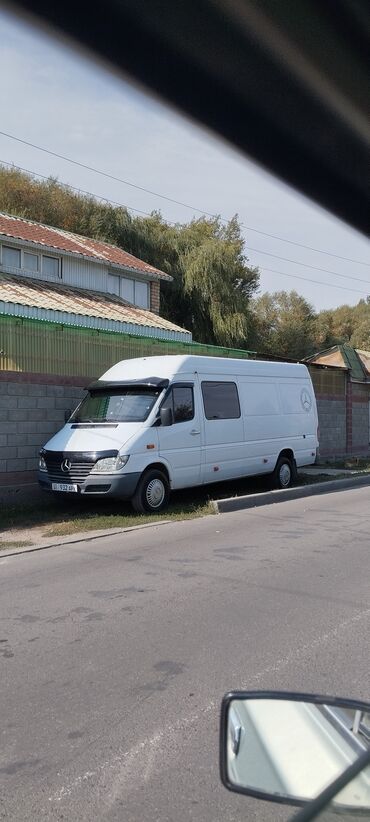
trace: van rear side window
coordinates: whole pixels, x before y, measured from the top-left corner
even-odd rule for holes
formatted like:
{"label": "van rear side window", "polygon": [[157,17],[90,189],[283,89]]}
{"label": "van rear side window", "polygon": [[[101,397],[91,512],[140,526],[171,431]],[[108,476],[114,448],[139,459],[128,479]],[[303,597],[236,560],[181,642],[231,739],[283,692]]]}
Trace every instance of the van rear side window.
{"label": "van rear side window", "polygon": [[226,382],[206,381],[201,384],[205,413],[207,420],[224,419],[233,419],[240,418],[241,414],[237,387],[234,382]]}

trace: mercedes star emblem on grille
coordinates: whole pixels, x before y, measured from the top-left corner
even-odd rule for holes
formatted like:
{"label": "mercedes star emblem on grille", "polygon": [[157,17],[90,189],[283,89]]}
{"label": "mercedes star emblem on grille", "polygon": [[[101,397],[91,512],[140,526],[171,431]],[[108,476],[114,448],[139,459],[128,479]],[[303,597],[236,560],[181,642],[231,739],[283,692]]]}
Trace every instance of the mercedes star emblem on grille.
{"label": "mercedes star emblem on grille", "polygon": [[71,468],[71,461],[68,459],[64,459],[61,464],[61,470],[64,472],[69,472]]}

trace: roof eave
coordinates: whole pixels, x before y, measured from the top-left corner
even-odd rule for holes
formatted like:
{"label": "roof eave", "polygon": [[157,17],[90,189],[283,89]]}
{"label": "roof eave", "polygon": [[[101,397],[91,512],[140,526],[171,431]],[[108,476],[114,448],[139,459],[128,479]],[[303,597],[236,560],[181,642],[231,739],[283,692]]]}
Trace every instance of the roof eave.
{"label": "roof eave", "polygon": [[136,323],[133,319],[121,320],[102,318],[95,315],[72,313],[68,311],[61,311],[1,300],[0,297],[0,315],[27,319],[51,321],[58,324],[94,330],[111,331],[117,333],[133,334],[137,336],[148,337],[161,340],[176,340],[184,342],[192,342],[192,333],[175,326],[171,328],[164,328],[160,326],[148,325],[144,322]]}
{"label": "roof eave", "polygon": [[41,252],[63,255],[87,262],[102,265],[110,269],[118,270],[125,273],[135,274],[140,276],[147,280],[166,281],[173,281],[172,276],[155,269],[148,271],[108,261],[102,257],[91,256],[80,252],[75,252],[58,247],[36,242],[0,232],[0,241],[10,241],[14,243],[24,244],[28,247]]}

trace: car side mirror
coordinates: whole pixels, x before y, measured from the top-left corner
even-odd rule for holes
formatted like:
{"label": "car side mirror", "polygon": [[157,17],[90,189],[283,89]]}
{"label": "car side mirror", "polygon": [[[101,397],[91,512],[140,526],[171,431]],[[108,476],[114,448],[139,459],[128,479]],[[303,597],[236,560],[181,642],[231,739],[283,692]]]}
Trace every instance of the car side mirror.
{"label": "car side mirror", "polygon": [[173,416],[172,409],[169,407],[165,407],[167,408],[162,408],[160,412],[160,417],[161,425],[167,427],[172,425],[173,423]]}
{"label": "car side mirror", "polygon": [[[332,794],[335,808],[362,812],[370,809],[370,704],[336,697],[278,692],[232,692],[223,698],[221,713],[220,759],[221,780],[228,789],[235,792],[283,804],[304,805],[329,792],[333,787],[338,786],[338,791]],[[346,780],[346,773],[354,772],[355,779]],[[361,764],[364,758],[367,766],[364,771]]]}
{"label": "car side mirror", "polygon": [[71,409],[66,409],[64,412],[64,419],[65,423],[67,423],[71,415]]}

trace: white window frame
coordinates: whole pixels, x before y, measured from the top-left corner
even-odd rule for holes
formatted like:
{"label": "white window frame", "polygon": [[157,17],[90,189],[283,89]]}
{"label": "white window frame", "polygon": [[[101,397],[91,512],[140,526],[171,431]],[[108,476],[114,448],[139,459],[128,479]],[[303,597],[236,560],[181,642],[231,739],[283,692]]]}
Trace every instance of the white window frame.
{"label": "white window frame", "polygon": [[[26,249],[22,249],[21,254],[21,260],[22,266],[20,267],[26,271],[28,271],[33,274],[38,273],[40,273],[40,254],[34,251],[33,251]],[[25,255],[28,254],[37,258],[37,269],[30,269],[26,266],[25,261]]]}
{"label": "white window frame", "polygon": [[[41,254],[41,264],[40,273],[44,275],[44,267],[43,262],[45,257],[57,260],[58,265],[58,269],[57,276],[55,279],[62,279],[62,272],[61,257],[56,255],[54,255],[51,253],[44,253],[46,254]],[[46,276],[50,277],[52,275],[48,274]]]}
{"label": "white window frame", "polygon": [[[107,277],[107,294],[109,294],[113,296],[120,296],[121,286],[121,277],[118,275],[112,272],[108,272]],[[116,286],[118,283],[118,292],[116,291],[111,291],[109,287],[110,282],[109,278],[113,278],[116,283],[115,282]]]}
{"label": "white window frame", "polygon": [[[135,283],[134,287],[135,305],[143,310],[150,310],[150,291],[149,284],[147,281],[139,280],[135,280],[134,283]],[[139,283],[146,286],[147,302],[146,306],[141,306],[137,303],[136,292],[136,288]]]}
{"label": "white window frame", "polygon": [[[58,264],[58,268],[57,277],[52,280],[62,279],[62,260],[61,256],[50,253],[43,254],[38,251],[18,246],[14,246],[5,242],[1,242],[0,247],[0,253],[1,265],[4,266],[4,255],[3,250],[8,248],[19,252],[20,256],[20,267],[17,266],[12,268],[18,271],[22,270],[30,274],[43,274],[43,259],[45,257],[57,260]],[[38,263],[37,270],[29,269],[25,264],[25,254],[30,254],[37,257]],[[46,276],[50,277],[50,273]]]}
{"label": "white window frame", "polygon": [[[146,280],[142,280],[132,277],[124,275],[117,274],[113,271],[108,271],[106,284],[107,294],[115,293],[108,290],[108,277],[110,276],[118,278],[120,282],[119,291],[119,296],[131,305],[140,309],[145,310],[151,310],[151,301],[150,282]],[[147,306],[140,306],[136,301],[136,284],[139,283],[146,286],[147,292]],[[133,302],[129,301],[123,294],[123,281],[127,281],[133,284],[133,295],[134,299]]]}
{"label": "white window frame", "polygon": [[16,246],[9,245],[7,242],[1,244],[1,264],[5,266],[4,259],[4,248],[13,250],[19,252],[20,258],[20,266],[9,266],[9,267],[19,271],[22,267],[22,250],[20,247]]}

